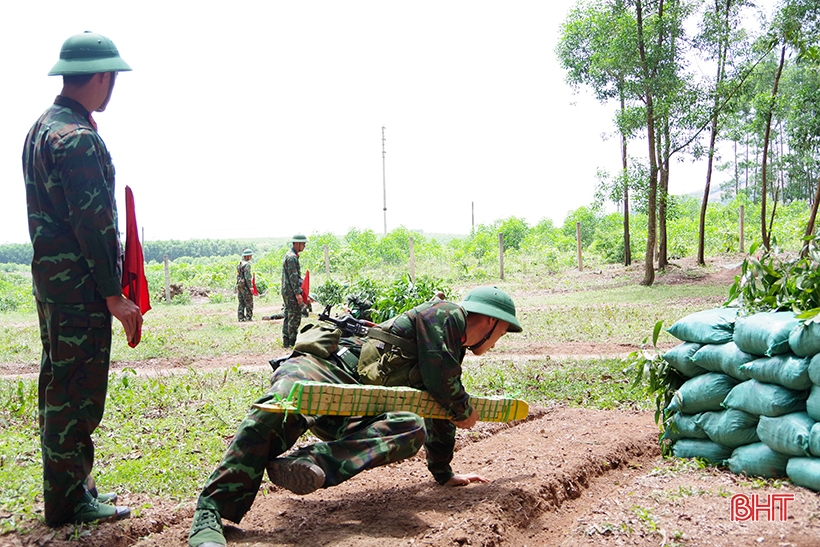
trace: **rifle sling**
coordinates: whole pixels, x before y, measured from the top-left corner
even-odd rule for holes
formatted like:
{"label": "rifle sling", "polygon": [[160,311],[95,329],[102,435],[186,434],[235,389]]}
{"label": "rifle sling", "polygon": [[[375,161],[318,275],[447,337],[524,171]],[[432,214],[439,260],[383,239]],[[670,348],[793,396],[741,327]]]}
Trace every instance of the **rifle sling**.
{"label": "rifle sling", "polygon": [[417,346],[411,341],[384,331],[377,327],[373,327],[369,329],[367,336],[399,348],[409,356],[415,356],[417,353]]}

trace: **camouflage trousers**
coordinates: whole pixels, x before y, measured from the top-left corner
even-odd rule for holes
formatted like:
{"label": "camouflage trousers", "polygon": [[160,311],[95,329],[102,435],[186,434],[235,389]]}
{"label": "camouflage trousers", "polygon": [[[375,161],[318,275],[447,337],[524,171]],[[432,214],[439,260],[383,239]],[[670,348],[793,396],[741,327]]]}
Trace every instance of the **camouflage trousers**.
{"label": "camouflage trousers", "polygon": [[94,460],[94,447],[91,436],[102,419],[107,389],[111,340],[111,316],[104,302],[81,304],[50,304],[37,301],[42,348],[38,393],[39,425],[43,465],[44,515],[47,526],[52,526],[69,521],[73,516],[74,509],[83,497]]}
{"label": "camouflage trousers", "polygon": [[[307,416],[292,414],[269,413],[253,409],[242,421],[220,465],[210,476],[200,495],[198,507],[216,508],[222,517],[238,524],[250,509],[261,484],[268,463],[284,453],[293,446],[302,434],[309,430],[323,441],[290,452],[285,458],[307,460],[322,468],[326,477],[324,488],[337,485],[365,470],[410,457],[418,452],[425,440],[423,420],[415,414],[404,412],[389,413],[367,417]],[[274,374],[269,391],[256,402],[263,403],[288,396],[294,383],[301,380],[308,380],[346,384],[359,383],[343,369],[332,362],[313,357],[297,356],[281,364]]]}
{"label": "camouflage trousers", "polygon": [[301,307],[294,297],[285,297],[283,304],[283,339],[292,346],[295,342],[298,332],[301,320]]}
{"label": "camouflage trousers", "polygon": [[251,291],[246,288],[237,288],[238,304],[238,320],[241,322],[252,320],[254,303]]}

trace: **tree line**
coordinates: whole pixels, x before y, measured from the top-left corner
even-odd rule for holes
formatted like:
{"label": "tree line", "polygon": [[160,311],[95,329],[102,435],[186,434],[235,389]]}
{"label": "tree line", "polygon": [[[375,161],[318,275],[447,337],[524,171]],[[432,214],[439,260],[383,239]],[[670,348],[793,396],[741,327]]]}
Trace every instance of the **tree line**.
{"label": "tree line", "polygon": [[[697,262],[705,264],[706,219],[714,171],[727,169],[732,176],[721,190],[729,197],[743,195],[757,206],[758,224],[757,236],[765,249],[770,248],[777,207],[800,199],[811,205],[810,213],[801,233],[812,236],[820,193],[820,72],[820,0],[781,0],[771,13],[760,13],[750,0],[579,0],[563,22],[556,52],[571,86],[589,88],[601,103],[613,103],[613,127],[620,139],[621,171],[613,174],[600,172],[599,195],[618,204],[623,212],[624,263],[630,265],[630,201],[638,201],[647,214],[645,228],[645,273],[642,284],[653,284],[655,261],[660,269],[668,264],[669,181],[674,175],[674,163],[685,156],[708,159],[699,216]],[[632,156],[633,143],[643,143],[645,152]]]}

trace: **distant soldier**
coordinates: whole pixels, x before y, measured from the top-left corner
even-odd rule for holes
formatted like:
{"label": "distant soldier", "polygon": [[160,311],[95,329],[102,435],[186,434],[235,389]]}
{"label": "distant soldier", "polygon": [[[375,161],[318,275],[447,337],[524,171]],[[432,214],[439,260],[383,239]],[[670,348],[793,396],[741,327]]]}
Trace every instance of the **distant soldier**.
{"label": "distant soldier", "polygon": [[284,256],[281,286],[281,292],[283,299],[283,347],[289,348],[294,346],[301,320],[303,306],[306,302],[307,295],[302,295],[302,281],[299,259],[299,255],[304,249],[308,240],[306,236],[299,234],[292,237],[292,249]]}
{"label": "distant soldier", "polygon": [[248,248],[244,250],[242,258],[236,267],[237,273],[236,284],[236,288],[238,299],[238,320],[241,322],[252,321],[254,301],[253,300],[253,277],[251,271],[252,250]]}

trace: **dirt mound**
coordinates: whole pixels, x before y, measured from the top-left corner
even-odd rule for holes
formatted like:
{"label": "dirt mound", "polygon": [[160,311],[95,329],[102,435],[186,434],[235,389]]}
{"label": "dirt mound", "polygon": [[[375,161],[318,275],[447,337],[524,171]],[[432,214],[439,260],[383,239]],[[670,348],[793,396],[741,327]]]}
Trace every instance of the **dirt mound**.
{"label": "dirt mound", "polygon": [[[301,546],[371,547],[400,545],[500,547],[504,546],[657,545],[775,545],[780,547],[816,545],[820,532],[820,495],[801,488],[756,480],[750,482],[725,471],[706,469],[677,460],[661,460],[657,446],[657,431],[650,413],[559,408],[533,408],[529,419],[515,424],[481,424],[473,431],[460,432],[453,467],[458,472],[476,472],[490,479],[489,483],[451,489],[436,485],[427,472],[422,453],[411,459],[363,473],[341,485],[301,497],[265,482],[251,511],[238,528],[225,522],[228,546],[263,547]],[[195,499],[179,504],[152,501],[143,496],[125,495],[122,501],[137,510],[133,519],[77,529],[69,526],[53,530],[38,525],[29,535],[0,537],[0,545],[20,547],[161,547],[186,545]],[[738,492],[764,500],[773,492],[793,495],[786,519],[735,522],[730,519],[730,498]]]}

